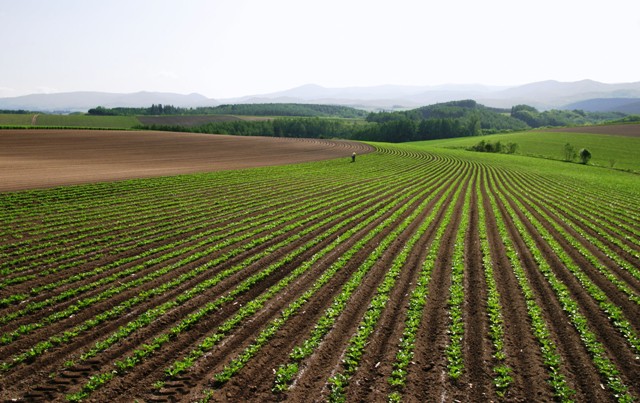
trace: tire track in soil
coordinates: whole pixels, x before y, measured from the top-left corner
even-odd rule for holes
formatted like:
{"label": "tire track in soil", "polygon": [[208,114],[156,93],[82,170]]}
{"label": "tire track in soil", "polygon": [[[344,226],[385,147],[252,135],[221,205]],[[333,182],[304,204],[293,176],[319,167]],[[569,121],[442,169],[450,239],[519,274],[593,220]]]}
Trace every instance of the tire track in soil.
{"label": "tire track in soil", "polygon": [[[246,367],[219,390],[216,391],[216,395],[252,400],[258,397],[267,400],[285,399],[285,397],[272,394],[270,388],[273,383],[273,372],[269,369],[274,368],[288,360],[288,352],[305,338],[326,308],[340,291],[341,286],[367,257],[374,247],[369,247],[360,251],[352,260],[347,268],[341,270],[341,279],[332,286],[332,292],[317,297],[312,304],[314,308],[308,307],[305,315],[297,315],[282,333],[274,338],[270,344]],[[294,387],[286,396],[286,400],[297,401],[314,396],[319,400],[325,391],[326,380],[337,366],[347,343],[357,326],[380,282],[385,273],[385,269],[395,257],[406,240],[411,236],[406,233],[412,229],[406,229],[366,276],[361,287],[352,295],[350,303],[312,357],[308,358]],[[376,244],[394,229],[388,227],[383,234],[379,234],[370,244]],[[402,222],[410,213],[410,209],[396,221],[396,225]],[[410,228],[415,229],[418,224],[415,219]],[[307,315],[311,310],[316,314],[312,318]],[[246,390],[246,385],[253,385],[253,389]],[[212,372],[213,373],[221,369],[222,365]],[[439,198],[445,190],[438,192]],[[433,207],[434,201],[428,204]],[[421,213],[423,219],[425,213]]]}
{"label": "tire track in soil", "polygon": [[[185,392],[183,385],[187,384],[197,390],[193,385],[203,378],[205,383],[209,383],[210,374],[222,368],[225,360],[242,350],[255,336],[255,331],[260,328],[275,316],[278,316],[282,307],[290,302],[290,298],[278,297],[278,300],[265,307],[242,326],[237,329],[207,355],[207,361],[216,361],[215,357],[219,355],[220,362],[212,367],[203,364],[189,372],[187,376],[182,378],[176,382],[170,384],[172,391],[166,393],[170,395],[177,393]],[[322,273],[318,272],[289,286],[287,294],[299,295],[303,293],[314,280]],[[165,365],[155,368],[154,372],[145,375],[145,379],[162,377],[162,372],[167,362],[171,362],[185,354],[177,354],[169,360],[163,359]],[[384,216],[368,226],[369,230],[375,227],[393,212],[388,212]],[[351,244],[357,242],[357,236],[348,242]],[[182,349],[185,353],[193,347],[189,346]],[[334,286],[337,292],[339,283]],[[310,258],[314,251],[306,256]],[[336,255],[333,259],[337,259],[340,255]],[[348,271],[343,275],[349,275]],[[212,325],[207,327],[211,329]]]}
{"label": "tire track in soil", "polygon": [[[407,381],[404,390],[403,397],[410,401],[433,401],[435,397],[439,400],[444,398],[453,388],[448,380],[447,371],[447,364],[444,351],[449,341],[447,330],[449,321],[448,312],[449,289],[451,284],[451,261],[453,248],[448,248],[455,240],[456,233],[461,219],[461,212],[464,201],[464,192],[461,192],[457,200],[450,202],[456,204],[455,210],[443,235],[431,276],[427,301],[416,338],[413,366],[408,368]],[[465,183],[458,186],[465,186],[470,178],[466,178]]]}
{"label": "tire track in soil", "polygon": [[484,204],[484,209],[487,222],[486,228],[489,245],[492,253],[494,274],[501,300],[504,330],[504,346],[506,357],[505,363],[511,368],[513,381],[503,398],[507,401],[524,401],[531,399],[538,401],[554,401],[553,395],[547,383],[548,374],[544,366],[539,346],[532,333],[525,300],[513,271],[505,250],[504,244],[498,231],[497,223],[487,191],[487,184],[485,180],[481,188]]}
{"label": "tire track in soil", "polygon": [[[584,347],[578,334],[567,318],[554,292],[540,271],[533,257],[498,196],[498,190],[492,186],[491,190],[495,198],[510,236],[532,289],[537,296],[536,302],[541,308],[553,340],[561,357],[568,386],[577,392],[574,396],[576,401],[593,401],[604,402],[611,401],[611,396],[600,387],[600,379],[587,352]],[[541,239],[535,239],[538,234],[532,235],[538,245]],[[526,219],[522,222],[531,225]],[[491,171],[492,176],[496,173]]]}
{"label": "tire track in soil", "polygon": [[[203,280],[201,276],[191,280],[175,289],[146,303],[119,320],[109,322],[72,344],[73,347],[66,347],[58,348],[57,359],[53,359],[53,355],[47,355],[39,365],[40,367],[45,366],[58,365],[78,348],[91,344],[103,335],[108,334],[127,322],[130,316],[134,316],[151,308],[159,305],[171,299],[180,293]],[[226,290],[233,287],[254,273],[248,266],[239,274],[237,273],[214,287],[212,290],[177,308],[170,313],[164,316],[161,322],[155,322],[146,333],[151,333],[147,338],[152,338],[158,328],[166,328],[178,321],[188,314],[196,310],[207,302],[207,295],[211,294],[214,298],[218,295],[222,295]],[[99,360],[93,359],[94,363],[104,361],[105,365],[133,348],[131,343],[140,344],[145,337],[141,335],[137,335],[134,342],[120,343],[108,358]],[[216,267],[215,273],[209,273],[208,278],[219,272],[240,262],[249,254],[257,253],[258,249],[263,251],[268,245],[261,245],[236,257],[220,266]],[[255,271],[268,265],[287,252],[282,249],[254,264]],[[314,237],[336,223],[330,223],[306,236],[304,242]],[[29,368],[24,368],[25,374],[15,371],[10,375],[18,379],[23,379],[23,383],[27,382],[33,383],[32,379],[25,380],[21,377],[29,374]],[[256,296],[245,296],[246,301],[241,301],[237,306],[226,309],[233,311],[227,314],[232,315],[240,306]],[[285,234],[269,242],[269,245],[274,244],[291,235]],[[372,196],[373,204],[381,200],[381,191]],[[352,204],[346,204],[337,211],[344,211]],[[287,249],[294,249],[294,245],[289,245]],[[390,199],[393,196],[385,196]]]}
{"label": "tire track in soil", "polygon": [[[588,320],[590,330],[596,334],[598,339],[607,351],[607,355],[621,373],[621,377],[630,390],[632,394],[637,396],[640,392],[640,388],[635,380],[640,372],[640,364],[636,358],[637,356],[624,338],[614,326],[595,300],[591,297],[577,279],[565,266],[558,257],[520,210],[516,212],[523,221],[555,274],[565,285],[571,293],[573,299],[579,304],[581,312]],[[543,226],[559,242],[561,246],[578,265],[583,272],[606,294],[609,299],[623,310],[627,318],[638,318],[640,315],[630,313],[625,307],[637,311],[638,306],[626,298],[620,298],[620,291],[603,277],[581,254],[570,247],[564,238],[558,234],[552,226],[533,209],[528,209]],[[632,319],[631,323],[637,330],[638,326]],[[593,373],[599,375],[594,366]],[[516,199],[521,200],[519,196],[515,195]],[[605,384],[605,379],[599,383]],[[512,208],[517,209],[514,203]]]}

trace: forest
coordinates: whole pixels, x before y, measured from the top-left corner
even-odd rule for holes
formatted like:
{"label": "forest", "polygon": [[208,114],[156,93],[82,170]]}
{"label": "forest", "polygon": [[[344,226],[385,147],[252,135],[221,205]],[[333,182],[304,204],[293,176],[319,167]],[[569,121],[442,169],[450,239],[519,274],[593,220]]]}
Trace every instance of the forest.
{"label": "forest", "polygon": [[138,115],[215,115],[224,114],[254,116],[295,116],[318,117],[363,118],[367,117],[367,112],[359,109],[337,105],[304,104],[286,103],[270,103],[266,104],[227,104],[211,107],[182,108],[170,105],[154,104],[150,107],[146,108],[119,107],[113,108],[107,108],[99,106],[88,111],[89,115],[133,116]]}

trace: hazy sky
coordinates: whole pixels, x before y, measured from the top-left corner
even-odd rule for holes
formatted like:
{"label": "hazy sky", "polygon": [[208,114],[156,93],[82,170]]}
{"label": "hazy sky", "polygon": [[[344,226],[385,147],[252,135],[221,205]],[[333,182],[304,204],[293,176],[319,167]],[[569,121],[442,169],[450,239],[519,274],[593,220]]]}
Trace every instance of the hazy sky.
{"label": "hazy sky", "polygon": [[541,0],[535,1],[497,0],[95,0],[0,0],[0,97],[39,93],[82,91],[135,92],[140,91],[197,92],[214,99],[272,92],[312,83],[328,87],[364,86],[390,84],[409,85],[435,85],[453,83],[500,85],[514,85],[550,79],[565,81],[588,79],[611,83],[640,81],[640,0]]}

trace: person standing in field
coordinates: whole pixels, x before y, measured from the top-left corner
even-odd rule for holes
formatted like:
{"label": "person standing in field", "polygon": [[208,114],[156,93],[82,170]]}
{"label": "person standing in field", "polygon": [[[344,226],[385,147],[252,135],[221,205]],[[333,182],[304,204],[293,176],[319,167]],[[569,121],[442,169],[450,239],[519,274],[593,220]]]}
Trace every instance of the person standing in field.
{"label": "person standing in field", "polygon": [[356,153],[354,151],[351,156],[351,161],[352,163],[355,162],[356,157]]}

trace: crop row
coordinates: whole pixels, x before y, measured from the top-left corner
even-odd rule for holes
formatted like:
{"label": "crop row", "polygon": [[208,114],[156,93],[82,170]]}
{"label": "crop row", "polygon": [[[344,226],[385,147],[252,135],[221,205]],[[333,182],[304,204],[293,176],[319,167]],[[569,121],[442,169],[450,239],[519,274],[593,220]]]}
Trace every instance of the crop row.
{"label": "crop row", "polygon": [[[379,146],[378,152],[360,158],[357,164],[329,161],[283,167],[106,184],[0,195],[2,211],[0,305],[1,399],[106,400],[115,398],[193,400],[197,397],[242,400],[299,399],[307,394],[333,401],[361,400],[416,401],[424,400],[525,399],[523,389],[538,392],[541,399],[568,401],[594,394],[614,402],[637,399],[633,364],[621,360],[640,355],[638,311],[640,307],[636,209],[628,192],[594,185],[593,197],[588,197],[586,181],[572,180],[563,172],[544,177],[502,158],[493,160],[467,153],[407,144]],[[593,387],[575,376],[580,370],[599,381]],[[526,378],[531,373],[547,384]],[[517,288],[505,290],[507,280]]]}

